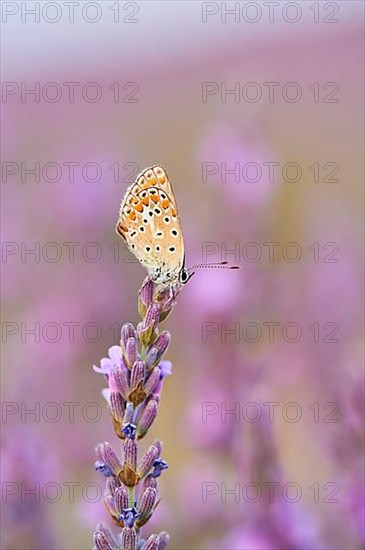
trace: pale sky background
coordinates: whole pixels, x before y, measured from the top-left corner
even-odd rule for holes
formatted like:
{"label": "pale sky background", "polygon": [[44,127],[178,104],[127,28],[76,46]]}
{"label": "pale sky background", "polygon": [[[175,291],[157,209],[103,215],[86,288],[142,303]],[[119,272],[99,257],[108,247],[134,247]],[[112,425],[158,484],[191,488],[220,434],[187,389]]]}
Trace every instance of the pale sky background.
{"label": "pale sky background", "polygon": [[[131,6],[123,9],[128,2],[120,2],[121,20],[133,12],[133,3],[140,8],[133,18],[139,19],[139,23],[113,23],[113,12],[109,9],[115,2],[104,1],[98,2],[101,10],[101,19],[96,23],[87,23],[81,17],[83,1],[75,6],[75,23],[68,23],[69,10],[63,1],[58,2],[61,19],[55,23],[48,23],[42,19],[39,23],[34,23],[34,16],[26,15],[26,23],[20,22],[26,8],[31,9],[35,2],[2,2],[2,49],[3,53],[2,74],[3,79],[33,76],[47,72],[48,78],[53,72],[59,76],[59,70],[67,64],[67,72],[82,69],[92,72],[94,68],[100,73],[101,64],[106,70],[119,59],[124,68],[143,69],[148,57],[148,63],[158,66],[173,59],[174,63],[182,62],[197,53],[200,58],[212,53],[212,47],[218,51],[227,47],[231,49],[237,44],[254,44],[266,37],[269,41],[275,36],[288,40],[303,33],[319,33],[336,31],[337,24],[313,23],[314,13],[310,8],[315,2],[304,0],[297,2],[302,11],[302,18],[296,23],[288,23],[283,20],[281,8],[291,2],[280,2],[280,6],[275,6],[275,21],[270,24],[267,2],[254,2],[253,4],[262,6],[262,17],[257,23],[248,23],[241,19],[236,23],[233,15],[227,17],[227,23],[221,23],[222,2],[210,2],[211,9],[218,7],[220,11],[207,19],[206,23],[202,23],[202,2],[194,0],[153,1],[130,2]],[[321,10],[327,5],[339,5],[339,12],[334,16],[340,19],[341,29],[357,20],[361,22],[365,4],[360,1],[319,2]],[[5,10],[17,9],[13,6],[19,7],[17,13],[6,18]],[[322,11],[322,18],[331,14],[331,8],[327,7],[327,11]],[[49,8],[49,18],[53,17],[56,12]],[[235,2],[226,2],[227,8],[234,6]],[[40,2],[40,8],[47,4],[56,3]],[[90,7],[90,17],[94,13]],[[291,18],[294,12],[289,10]],[[252,10],[250,17],[255,16]],[[249,3],[241,2],[242,6]]]}

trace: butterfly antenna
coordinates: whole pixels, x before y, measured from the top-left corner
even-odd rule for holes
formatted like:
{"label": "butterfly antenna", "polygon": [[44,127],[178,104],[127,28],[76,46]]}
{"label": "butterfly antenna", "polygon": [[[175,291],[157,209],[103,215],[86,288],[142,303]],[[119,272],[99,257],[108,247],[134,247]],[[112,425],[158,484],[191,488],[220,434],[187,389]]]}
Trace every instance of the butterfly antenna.
{"label": "butterfly antenna", "polygon": [[220,262],[213,262],[197,264],[190,267],[189,270],[195,269],[206,268],[213,268],[234,269],[240,269],[240,266],[236,265],[230,265],[227,261],[224,261]]}

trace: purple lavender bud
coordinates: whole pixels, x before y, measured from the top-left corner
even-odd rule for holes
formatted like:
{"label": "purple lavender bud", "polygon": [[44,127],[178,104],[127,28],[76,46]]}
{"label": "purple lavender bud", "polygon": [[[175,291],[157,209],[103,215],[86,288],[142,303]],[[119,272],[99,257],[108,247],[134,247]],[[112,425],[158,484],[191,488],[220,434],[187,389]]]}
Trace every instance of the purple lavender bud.
{"label": "purple lavender bud", "polygon": [[128,338],[136,338],[136,331],[134,327],[131,323],[127,323],[122,326],[121,333],[121,344],[123,351],[125,351]]}
{"label": "purple lavender bud", "polygon": [[175,305],[175,301],[168,306],[169,307],[164,307],[161,314],[160,313],[160,317],[159,321],[160,323],[164,321],[170,313],[171,312],[174,305]]}
{"label": "purple lavender bud", "polygon": [[168,316],[176,302],[176,298],[181,289],[175,288],[167,288],[158,292],[158,288],[154,295],[154,300],[160,304],[161,308],[159,322],[162,322]]}
{"label": "purple lavender bud", "polygon": [[161,358],[167,349],[169,345],[171,340],[171,336],[169,332],[163,330],[160,334],[155,342],[154,341],[153,347],[151,347],[146,357],[146,362],[149,367],[151,367],[158,364]]}
{"label": "purple lavender bud", "polygon": [[154,299],[160,303],[162,309],[165,309],[166,304],[168,304],[172,296],[172,289],[168,287],[162,289],[162,290],[157,287],[157,288],[154,294]]}
{"label": "purple lavender bud", "polygon": [[170,537],[168,533],[164,531],[159,533],[160,542],[158,550],[165,550],[165,549],[169,543],[170,539]]}
{"label": "purple lavender bud", "polygon": [[130,369],[134,363],[137,359],[138,355],[138,346],[136,338],[132,337],[131,337],[127,339],[125,350],[125,356],[127,364],[127,365]]}
{"label": "purple lavender bud", "polygon": [[115,387],[120,393],[124,399],[125,400],[129,399],[128,398],[129,390],[129,372],[126,368],[125,370],[118,370],[113,373],[114,383]]}
{"label": "purple lavender bud", "polygon": [[152,397],[158,401],[156,402],[159,402],[163,386],[163,381],[166,376],[170,374],[171,374],[171,363],[168,361],[163,360],[162,362],[161,360],[158,366],[160,370],[160,379],[152,394]]}
{"label": "purple lavender bud", "polygon": [[161,440],[155,440],[153,443],[154,446],[158,448],[159,454],[160,455],[161,455],[163,446],[163,444]]}
{"label": "purple lavender bud", "polygon": [[118,391],[116,379],[116,373],[120,370],[114,367],[113,368],[110,372],[108,378],[108,385],[111,392],[113,392]]}
{"label": "purple lavender bud", "polygon": [[152,476],[155,478],[159,477],[161,475],[162,471],[168,468],[168,465],[166,461],[160,458],[157,458],[153,464],[154,469],[152,473]]}
{"label": "purple lavender bud", "polygon": [[116,454],[108,442],[104,442],[101,449],[101,453],[103,461],[106,465],[112,471],[115,476],[117,476],[122,468],[122,466]]}
{"label": "purple lavender bud", "polygon": [[136,434],[136,425],[135,425],[132,423],[129,423],[125,424],[122,430],[122,433],[129,439],[134,439]]}
{"label": "purple lavender bud", "polygon": [[141,403],[135,408],[133,418],[133,422],[137,427],[139,420],[139,419],[142,413],[144,405],[143,401],[142,403]]}
{"label": "purple lavender bud", "polygon": [[159,322],[160,309],[160,304],[159,304],[155,302],[151,303],[147,310],[146,315],[143,321],[143,329],[146,329],[152,326],[156,328]]}
{"label": "purple lavender bud", "polygon": [[149,487],[157,490],[157,483],[156,479],[151,475],[153,474],[148,474],[144,479],[142,485],[142,489],[143,491]]}
{"label": "purple lavender bud", "polygon": [[156,389],[160,381],[161,375],[161,371],[159,367],[155,367],[152,371],[147,380],[144,386],[144,390],[146,394],[146,396],[148,396],[153,393]]}
{"label": "purple lavender bud", "polygon": [[134,526],[135,521],[141,516],[141,512],[137,510],[136,506],[134,506],[130,508],[126,508],[122,510],[118,517],[118,520],[123,522],[125,526],[130,528]]}
{"label": "purple lavender bud", "polygon": [[123,399],[120,393],[112,392],[110,394],[110,407],[111,413],[113,417],[118,423],[122,423],[123,421],[124,414],[125,410],[125,407]]}
{"label": "purple lavender bud", "polygon": [[113,472],[110,469],[104,462],[100,461],[96,461],[94,465],[95,466],[95,470],[99,472],[105,476],[106,477],[113,476]]}
{"label": "purple lavender bud", "polygon": [[133,419],[134,411],[134,407],[133,403],[129,402],[126,405],[125,414],[123,419],[123,423],[124,425],[130,423],[132,423]]}
{"label": "purple lavender bud", "polygon": [[157,415],[158,407],[157,400],[153,399],[149,401],[142,414],[137,428],[137,432],[136,436],[138,440],[143,437],[151,426]]}
{"label": "purple lavender bud", "polygon": [[137,332],[139,340],[143,347],[147,347],[153,344],[157,337],[157,332],[156,332],[159,320],[160,312],[160,307],[158,303],[152,302],[148,308],[146,316],[143,320],[137,327]]}
{"label": "purple lavender bud", "polygon": [[116,510],[114,497],[110,494],[105,494],[104,497],[104,501],[107,508],[110,514],[113,518],[116,518],[117,516],[117,512]]}
{"label": "purple lavender bud", "polygon": [[137,526],[140,527],[144,525],[147,522],[151,515],[157,498],[157,492],[154,488],[148,487],[141,495],[138,501],[137,507],[141,515],[137,522]]}
{"label": "purple lavender bud", "polygon": [[136,532],[134,528],[124,527],[121,534],[121,548],[124,550],[136,550],[136,544],[137,540],[136,536]]}
{"label": "purple lavender bud", "polygon": [[149,349],[149,350],[145,359],[148,369],[154,368],[152,367],[159,362],[157,360],[158,356],[158,349],[153,346]]}
{"label": "purple lavender bud", "polygon": [[137,470],[137,474],[140,479],[146,476],[153,466],[155,461],[159,456],[159,450],[157,446],[151,445],[143,457]]}
{"label": "purple lavender bud", "polygon": [[126,488],[127,487],[121,486],[119,487],[118,487],[115,493],[115,502],[116,510],[119,516],[123,511],[124,509],[128,508],[128,492]]}
{"label": "purple lavender bud", "polygon": [[99,531],[104,534],[108,542],[111,546],[114,549],[117,545],[117,543],[112,533],[108,527],[102,523],[99,523],[97,526],[96,530]]}
{"label": "purple lavender bud", "polygon": [[114,499],[115,494],[117,490],[120,486],[115,477],[108,477],[106,481],[106,493],[109,493]]}
{"label": "purple lavender bud", "polygon": [[[141,360],[137,360],[133,366],[131,374],[131,380],[130,384],[131,390],[129,394],[128,399],[136,408],[142,403],[144,402],[147,396],[145,391],[143,382],[144,382],[146,371],[146,367],[145,362]],[[134,414],[134,418],[139,415],[138,414],[139,411],[135,410]],[[135,421],[133,418],[133,423]]]}
{"label": "purple lavender bud", "polygon": [[162,354],[164,354],[167,349],[169,345],[171,340],[171,336],[169,332],[167,331],[162,331],[154,344],[154,347],[158,348],[158,349],[162,356]]}
{"label": "purple lavender bud", "polygon": [[137,445],[134,439],[126,439],[124,443],[124,465],[122,470],[119,475],[119,479],[125,486],[129,487],[133,487],[138,484],[139,479],[138,478],[136,470],[137,470]]}
{"label": "purple lavender bud", "polygon": [[101,531],[96,531],[93,536],[94,543],[97,550],[113,550],[113,546],[111,545],[110,544],[105,534]]}
{"label": "purple lavender bud", "polygon": [[127,439],[124,444],[123,451],[124,449],[124,457],[125,465],[126,465],[135,472],[136,472],[137,468],[137,445],[134,439]]}
{"label": "purple lavender bud", "polygon": [[142,319],[144,317],[147,309],[153,300],[153,296],[155,285],[152,280],[146,277],[139,292],[138,303],[138,310]]}
{"label": "purple lavender bud", "polygon": [[158,535],[154,534],[152,534],[144,543],[142,547],[141,546],[141,550],[159,550],[160,538]]}
{"label": "purple lavender bud", "polygon": [[137,360],[134,364],[132,368],[131,373],[130,386],[131,390],[135,390],[144,380],[146,371],[145,363],[141,360]]}

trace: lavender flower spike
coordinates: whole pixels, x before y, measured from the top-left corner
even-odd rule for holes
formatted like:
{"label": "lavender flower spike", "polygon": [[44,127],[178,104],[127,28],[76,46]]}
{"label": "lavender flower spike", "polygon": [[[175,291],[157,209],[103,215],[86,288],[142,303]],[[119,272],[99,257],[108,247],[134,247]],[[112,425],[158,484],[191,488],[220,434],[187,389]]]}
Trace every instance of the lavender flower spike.
{"label": "lavender flower spike", "polygon": [[115,535],[103,524],[98,525],[93,537],[95,550],[165,550],[169,541],[169,536],[165,531],[147,536],[141,533],[154,512],[158,499],[158,483],[161,472],[167,468],[167,463],[161,458],[162,444],[158,439],[152,444],[144,455],[139,458],[139,440],[148,434],[158,413],[164,378],[171,373],[171,363],[162,359],[170,342],[170,334],[166,331],[159,333],[159,325],[169,314],[173,307],[180,288],[162,290],[147,277],[139,291],[138,308],[141,320],[136,329],[130,322],[122,326],[120,346],[113,346],[109,351],[109,358],[102,359],[100,368],[95,366],[94,371],[104,374],[109,387],[103,391],[108,403],[115,433],[123,442],[123,461],[119,458],[108,442],[104,442],[96,447],[97,460],[94,467],[106,478],[105,503],[113,522],[120,529]]}

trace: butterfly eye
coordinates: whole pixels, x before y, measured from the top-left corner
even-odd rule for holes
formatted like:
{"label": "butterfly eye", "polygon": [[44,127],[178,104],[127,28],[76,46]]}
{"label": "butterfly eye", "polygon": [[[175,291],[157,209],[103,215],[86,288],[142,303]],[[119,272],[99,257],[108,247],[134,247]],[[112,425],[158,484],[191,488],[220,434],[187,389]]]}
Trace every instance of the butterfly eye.
{"label": "butterfly eye", "polygon": [[168,251],[169,249],[169,253],[170,251],[171,253],[175,252],[175,247],[169,247]]}
{"label": "butterfly eye", "polygon": [[180,273],[180,282],[184,284],[188,281],[190,277],[186,269],[183,268]]}
{"label": "butterfly eye", "polygon": [[178,235],[178,231],[176,229],[172,229],[171,232],[172,236],[176,237]]}

